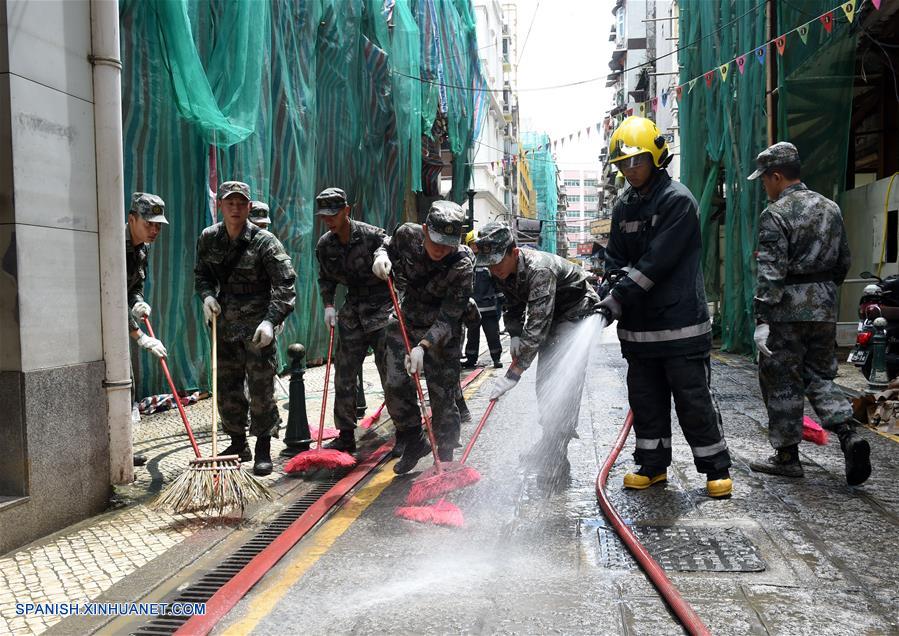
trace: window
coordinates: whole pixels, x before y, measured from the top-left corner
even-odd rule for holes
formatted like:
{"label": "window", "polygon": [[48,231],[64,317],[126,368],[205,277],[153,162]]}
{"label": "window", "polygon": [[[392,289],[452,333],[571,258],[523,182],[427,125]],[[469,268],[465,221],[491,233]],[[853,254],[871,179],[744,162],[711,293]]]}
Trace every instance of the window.
{"label": "window", "polygon": [[619,42],[623,41],[625,37],[625,8],[626,7],[622,6],[617,9],[616,14],[616,35]]}
{"label": "window", "polygon": [[584,182],[584,187],[597,187],[598,185],[598,180],[596,179],[585,179]]}
{"label": "window", "polygon": [[569,203],[573,203],[571,202],[577,203],[581,201],[581,196],[579,195],[572,195],[570,194],[567,196]]}
{"label": "window", "polygon": [[566,218],[580,218],[580,212],[576,210],[570,210],[566,212]]}
{"label": "window", "polygon": [[568,187],[579,187],[580,183],[578,179],[565,179],[564,181],[564,185]]}
{"label": "window", "polygon": [[582,198],[584,202],[598,202],[598,195],[586,195]]}
{"label": "window", "polygon": [[569,244],[569,249],[572,250],[576,250],[577,248],[577,242],[574,241],[570,241]]}

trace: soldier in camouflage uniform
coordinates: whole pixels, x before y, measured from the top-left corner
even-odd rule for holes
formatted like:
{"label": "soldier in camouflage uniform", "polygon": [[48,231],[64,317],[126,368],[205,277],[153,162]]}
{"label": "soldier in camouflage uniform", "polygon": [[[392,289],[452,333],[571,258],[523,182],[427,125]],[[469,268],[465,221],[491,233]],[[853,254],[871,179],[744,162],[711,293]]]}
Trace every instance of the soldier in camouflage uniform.
{"label": "soldier in camouflage uniform", "polygon": [[[567,447],[571,439],[578,437],[576,430],[580,403],[586,372],[587,355],[573,357],[567,356],[575,332],[583,319],[599,313],[599,298],[587,281],[587,273],[581,268],[554,254],[518,247],[509,226],[502,223],[490,223],[483,228],[476,242],[477,265],[489,267],[496,289],[505,297],[504,322],[511,337],[510,350],[513,361],[505,375],[497,379],[490,396],[490,400],[497,399],[516,385],[524,372],[539,355],[536,381],[542,438],[529,457],[551,475],[568,473]],[[566,386],[553,385],[554,374],[562,368],[573,364],[580,367],[565,374]]]}
{"label": "soldier in camouflage uniform", "polygon": [[[140,322],[143,318],[150,316],[151,308],[143,297],[144,283],[147,276],[147,264],[149,245],[155,241],[161,230],[161,226],[169,223],[165,217],[165,202],[159,197],[150,193],[135,192],[132,196],[125,235],[126,255],[127,301],[129,309],[128,323],[130,336],[137,346],[150,352],[160,358],[167,357],[167,351],[161,341],[146,334],[141,329]],[[135,402],[138,364],[132,349],[132,402]],[[134,466],[140,466],[146,464],[146,457],[142,455],[133,455]]]}
{"label": "soldier in camouflage uniform", "polygon": [[459,392],[461,341],[461,318],[472,290],[473,256],[470,249],[461,244],[465,216],[460,206],[452,202],[440,200],[433,202],[424,225],[409,223],[400,226],[378,251],[373,267],[374,274],[386,281],[392,269],[402,294],[401,308],[412,347],[411,356],[406,353],[398,321],[394,318],[387,327],[385,397],[388,410],[405,445],[404,453],[393,469],[399,475],[413,469],[419,459],[431,451],[423,436],[416,390],[409,376],[414,373],[424,374],[427,380],[433,427],[441,461],[451,461],[454,448],[459,447],[460,415],[456,402]]}
{"label": "soldier in camouflage uniform", "polygon": [[837,372],[835,345],[837,310],[837,288],[843,281],[852,262],[840,209],[834,202],[807,188],[800,180],[800,158],[794,144],[779,142],[757,156],[757,170],[749,176],[750,180],[761,178],[770,203],[759,218],[758,279],[754,303],[757,326],[754,338],[759,350],[759,380],[769,419],[769,441],[776,451],[772,457],[750,463],[752,470],[792,477],[803,477],[803,471],[797,452],[801,440],[804,398],[808,398],[824,428],[837,432],[845,458],[847,482],[852,485],[862,484],[870,475],[870,445],[855,432],[849,402],[833,381]]}
{"label": "soldier in camouflage uniform", "polygon": [[[195,289],[203,301],[204,314],[208,322],[217,315],[218,379],[218,403],[224,430],[231,436],[231,445],[220,454],[238,454],[243,462],[252,459],[246,436],[248,407],[250,415],[250,434],[257,436],[253,473],[260,475],[271,474],[270,437],[277,434],[281,421],[274,395],[273,382],[277,364],[274,331],[294,309],[296,276],[289,257],[276,237],[249,222],[250,202],[249,186],[243,182],[229,181],[221,184],[218,197],[224,220],[204,230],[198,240],[195,273]],[[249,405],[244,387],[249,389]]]}
{"label": "soldier in camouflage uniform", "polygon": [[253,224],[262,229],[268,230],[271,224],[270,211],[269,207],[265,202],[254,200],[250,204],[250,212],[249,219]]}
{"label": "soldier in camouflage uniform", "polygon": [[[351,452],[355,451],[356,403],[357,379],[369,346],[374,351],[375,361],[383,386],[385,382],[384,336],[392,308],[392,304],[386,283],[372,273],[375,253],[387,237],[383,229],[349,218],[350,208],[343,190],[331,187],[321,192],[316,199],[319,215],[329,229],[319,240],[316,249],[316,256],[319,266],[319,287],[324,308],[325,327],[336,327],[338,337],[335,356],[334,398],[334,419],[340,435],[325,447]],[[347,293],[339,312],[334,309],[335,296],[338,284],[345,285]]]}

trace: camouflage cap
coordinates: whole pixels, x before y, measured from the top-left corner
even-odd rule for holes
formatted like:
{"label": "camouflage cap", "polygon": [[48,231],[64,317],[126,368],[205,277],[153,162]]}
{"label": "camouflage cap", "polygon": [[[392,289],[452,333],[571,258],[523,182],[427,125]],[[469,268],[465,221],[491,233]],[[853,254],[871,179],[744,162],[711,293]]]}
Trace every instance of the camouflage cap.
{"label": "camouflage cap", "polygon": [[316,197],[317,211],[317,215],[331,216],[335,215],[348,206],[346,194],[342,189],[334,187],[329,187],[324,190]]}
{"label": "camouflage cap", "polygon": [[129,212],[137,214],[145,221],[169,224],[164,215],[165,211],[165,204],[161,197],[153,194],[140,192],[134,192],[132,196]]}
{"label": "camouflage cap", "polygon": [[798,150],[792,143],[786,142],[778,142],[759,153],[756,159],[757,168],[752,174],[748,176],[748,180],[754,180],[758,178],[767,171],[775,167],[793,164],[799,165],[800,161]]}
{"label": "camouflage cap", "polygon": [[270,210],[268,205],[263,202],[253,200],[250,204],[250,209],[249,220],[256,225],[267,226],[272,222],[269,215]]}
{"label": "camouflage cap", "polygon": [[460,205],[450,201],[439,200],[432,202],[426,221],[430,239],[436,243],[447,246],[454,247],[458,246],[461,242],[465,220],[465,214]]}
{"label": "camouflage cap", "polygon": [[478,237],[475,241],[477,266],[488,266],[497,264],[503,259],[509,246],[513,244],[514,238],[510,227],[504,223],[492,222],[481,229]]}
{"label": "camouflage cap", "polygon": [[217,197],[219,200],[223,200],[228,197],[235,194],[244,197],[247,201],[251,201],[250,189],[249,185],[243,182],[235,181],[226,181],[219,185]]}

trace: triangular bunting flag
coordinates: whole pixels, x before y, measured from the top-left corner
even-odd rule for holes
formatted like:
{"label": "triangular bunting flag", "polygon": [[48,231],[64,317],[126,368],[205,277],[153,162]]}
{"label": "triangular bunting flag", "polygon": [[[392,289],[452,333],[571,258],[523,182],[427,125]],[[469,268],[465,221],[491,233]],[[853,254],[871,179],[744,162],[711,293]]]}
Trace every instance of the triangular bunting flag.
{"label": "triangular bunting flag", "polygon": [[746,58],[745,54],[736,58],[736,62],[741,75],[744,73]]}
{"label": "triangular bunting flag", "polygon": [[661,103],[664,108],[666,105],[669,94],[669,91],[664,91],[661,95]]}
{"label": "triangular bunting flag", "polygon": [[581,131],[579,130],[577,133],[577,138],[580,139],[581,135]]}
{"label": "triangular bunting flag", "polygon": [[695,85],[698,80],[698,78],[693,78],[695,79],[690,80],[688,84],[688,92],[692,91]]}
{"label": "triangular bunting flag", "polygon": [[683,94],[682,93],[683,89],[681,85],[678,85],[675,90],[676,90],[676,98],[679,102]]}
{"label": "triangular bunting flag", "polygon": [[708,71],[704,76],[707,88],[711,87],[714,76],[714,75],[713,71]]}
{"label": "triangular bunting flag", "polygon": [[568,136],[568,138],[569,142],[573,140],[574,135],[573,133]]}
{"label": "triangular bunting flag", "polygon": [[823,25],[826,32],[831,33],[833,28],[834,18],[834,14],[832,10],[823,15],[819,18]]}
{"label": "triangular bunting flag", "polygon": [[853,20],[856,8],[856,0],[850,0],[843,3],[842,8],[849,22],[853,22]]}
{"label": "triangular bunting flag", "polygon": [[719,69],[722,79],[723,83],[727,81],[727,77],[729,70],[729,63],[727,63],[720,66]]}
{"label": "triangular bunting flag", "polygon": [[881,0],[872,0],[873,6],[874,4],[875,9],[879,10],[881,5]]}
{"label": "triangular bunting flag", "polygon": [[658,108],[659,100],[658,96],[651,99],[651,105],[653,112],[657,112]]}
{"label": "triangular bunting flag", "polygon": [[786,43],[786,35],[782,35],[775,39],[775,43],[779,54],[783,55],[785,49]]}
{"label": "triangular bunting flag", "polygon": [[798,27],[797,30],[803,43],[803,44],[807,44],[807,40],[809,32],[808,24],[805,24]]}
{"label": "triangular bunting flag", "polygon": [[762,45],[754,51],[756,58],[759,62],[759,63],[764,64],[765,59],[766,55],[767,45]]}
{"label": "triangular bunting flag", "polygon": [[601,132],[601,123],[599,122],[597,122],[595,126],[596,128],[597,133]]}
{"label": "triangular bunting flag", "polygon": [[645,116],[646,111],[645,106],[645,102],[641,102],[638,106],[638,109],[640,116]]}

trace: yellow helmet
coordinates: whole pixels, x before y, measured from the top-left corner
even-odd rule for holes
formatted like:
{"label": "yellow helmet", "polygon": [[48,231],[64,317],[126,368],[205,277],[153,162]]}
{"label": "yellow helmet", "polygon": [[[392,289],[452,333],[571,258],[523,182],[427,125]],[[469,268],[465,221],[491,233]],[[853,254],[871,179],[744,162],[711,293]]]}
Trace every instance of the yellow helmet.
{"label": "yellow helmet", "polygon": [[466,246],[471,246],[472,242],[476,241],[477,235],[475,230],[471,230],[466,234],[464,242]]}
{"label": "yellow helmet", "polygon": [[609,150],[609,162],[613,163],[646,153],[651,154],[655,167],[660,168],[665,167],[670,159],[666,140],[654,122],[647,118],[636,116],[630,116],[623,120],[611,136]]}

